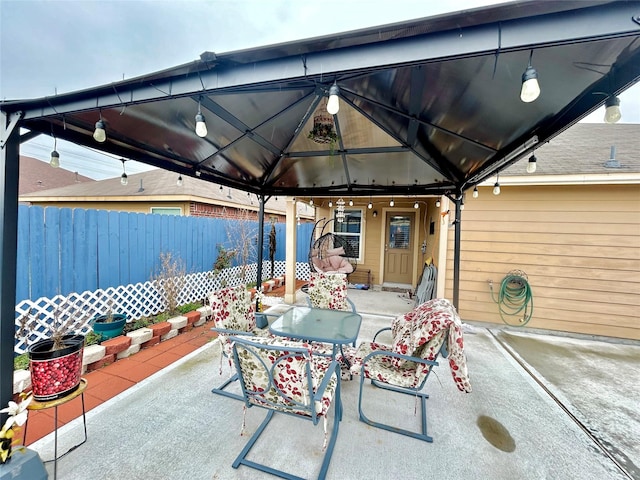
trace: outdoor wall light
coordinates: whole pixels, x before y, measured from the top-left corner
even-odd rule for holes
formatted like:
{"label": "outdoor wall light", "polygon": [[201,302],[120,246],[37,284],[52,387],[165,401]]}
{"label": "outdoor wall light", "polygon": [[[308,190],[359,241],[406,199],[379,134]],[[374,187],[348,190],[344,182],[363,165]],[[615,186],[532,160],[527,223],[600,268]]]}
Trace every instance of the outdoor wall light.
{"label": "outdoor wall light", "polygon": [[495,195],[500,195],[501,191],[500,185],[499,182],[499,177],[497,174],[496,183],[494,184],[493,193]]}
{"label": "outdoor wall light", "polygon": [[441,205],[441,203],[439,199],[437,199],[435,203],[436,208],[439,208]]}
{"label": "outdoor wall light", "polygon": [[538,81],[538,75],[536,69],[532,67],[531,62],[533,51],[533,49],[530,54],[528,66],[522,76],[522,85],[520,97],[523,102],[528,103],[532,102],[537,99],[540,94],[540,89]]}
{"label": "outdoor wall light", "polygon": [[478,198],[479,194],[477,187],[478,186],[475,186],[473,191],[472,196],[474,198]]}
{"label": "outdoor wall light", "polygon": [[529,159],[527,164],[526,171],[527,173],[531,174],[536,172],[537,164],[537,160],[535,155],[532,155]]}
{"label": "outdoor wall light", "polygon": [[310,198],[309,205],[311,206],[315,205],[314,204],[313,198]]}
{"label": "outdoor wall light", "polygon": [[57,141],[56,137],[55,139],[54,137],[54,149],[51,153],[50,158],[50,166],[54,168],[58,168],[60,166],[59,155],[59,154],[56,149]]}
{"label": "outdoor wall light", "polygon": [[207,136],[207,128],[204,117],[201,112],[201,107],[199,101],[198,108],[198,112],[195,118],[196,123],[195,128],[195,132],[198,136],[203,138]]}
{"label": "outdoor wall light", "polygon": [[128,183],[128,177],[125,170],[125,160],[123,159],[121,159],[123,166],[123,172],[121,176],[121,185],[126,186]]}
{"label": "outdoor wall light", "polygon": [[372,200],[370,195],[370,200],[367,207],[369,210],[372,209]]}
{"label": "outdoor wall light", "polygon": [[610,124],[617,123],[621,119],[620,102],[619,98],[615,96],[609,96],[605,103],[605,112],[604,121]]}
{"label": "outdoor wall light", "polygon": [[390,204],[389,202],[390,207],[394,207],[395,203],[393,197],[391,197]]}
{"label": "outdoor wall light", "polygon": [[179,176],[176,183],[179,187],[183,185],[183,179],[181,175],[179,175]]}
{"label": "outdoor wall light", "polygon": [[375,209],[372,213],[372,215],[374,218],[377,217],[378,213]]}
{"label": "outdoor wall light", "polygon": [[338,86],[334,80],[334,84],[330,87],[329,92],[329,98],[327,104],[327,112],[332,115],[338,114],[339,110],[339,95],[340,91]]}
{"label": "outdoor wall light", "polygon": [[414,204],[414,209],[419,209],[419,204],[417,200]]}
{"label": "outdoor wall light", "polygon": [[349,206],[353,206],[354,204],[353,199],[350,199],[349,202]]}
{"label": "outdoor wall light", "polygon": [[333,206],[333,203],[331,197],[328,204],[329,209],[330,208],[334,207]]}
{"label": "outdoor wall light", "polygon": [[106,134],[105,125],[101,118],[97,121],[95,125],[95,129],[93,135],[94,140],[95,140],[100,143],[102,143],[106,141]]}

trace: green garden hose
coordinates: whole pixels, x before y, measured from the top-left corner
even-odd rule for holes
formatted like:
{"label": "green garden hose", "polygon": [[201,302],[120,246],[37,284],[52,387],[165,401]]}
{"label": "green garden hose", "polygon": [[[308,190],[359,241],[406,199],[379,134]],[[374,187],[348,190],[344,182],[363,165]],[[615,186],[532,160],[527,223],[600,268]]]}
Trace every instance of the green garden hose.
{"label": "green garden hose", "polygon": [[500,315],[504,323],[515,326],[523,326],[527,324],[533,315],[533,297],[526,273],[519,270],[513,270],[507,274],[501,283],[500,290],[496,300],[493,287],[493,282],[489,280],[489,285],[493,301],[498,304]]}

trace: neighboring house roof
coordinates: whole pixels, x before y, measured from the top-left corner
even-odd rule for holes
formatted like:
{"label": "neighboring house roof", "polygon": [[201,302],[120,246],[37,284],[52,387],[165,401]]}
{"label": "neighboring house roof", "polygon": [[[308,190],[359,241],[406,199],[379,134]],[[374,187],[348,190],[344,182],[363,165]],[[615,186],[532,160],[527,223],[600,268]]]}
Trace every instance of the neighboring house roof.
{"label": "neighboring house roof", "polygon": [[30,157],[24,156],[20,156],[19,179],[19,195],[28,194],[34,192],[41,192],[49,189],[67,186],[85,182],[95,182],[95,180],[63,168],[53,168],[46,162]]}
{"label": "neighboring house roof", "polygon": [[[604,183],[617,177],[623,176],[640,181],[640,124],[612,124],[580,123],[573,126],[547,143],[535,150],[537,168],[534,176],[571,176],[575,178],[589,176],[598,177]],[[527,156],[500,173],[500,177],[527,176],[525,171],[529,156]]]}
{"label": "neighboring house roof", "polygon": [[[179,176],[177,173],[159,169],[153,169],[145,172],[128,175],[128,185],[122,185],[120,177],[101,180],[87,184],[81,183],[20,195],[20,201],[35,202],[91,202],[102,201],[109,202],[120,201],[124,202],[187,201],[228,206],[258,211],[259,204],[255,195],[231,188],[219,186],[203,180],[186,176],[182,176],[183,182],[181,186],[176,185]],[[285,214],[286,206],[286,197],[271,197],[265,204],[265,213]],[[298,202],[297,214],[306,218],[313,218],[314,212],[311,207]]]}

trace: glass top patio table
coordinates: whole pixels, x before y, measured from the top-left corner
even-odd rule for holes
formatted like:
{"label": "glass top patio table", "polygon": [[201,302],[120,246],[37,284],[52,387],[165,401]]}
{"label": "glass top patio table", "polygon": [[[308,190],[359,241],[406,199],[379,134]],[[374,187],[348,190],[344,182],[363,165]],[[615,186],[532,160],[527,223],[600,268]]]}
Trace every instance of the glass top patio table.
{"label": "glass top patio table", "polygon": [[272,323],[269,328],[270,332],[276,335],[311,341],[315,341],[337,345],[349,344],[356,341],[361,324],[361,316],[355,312],[305,307],[294,307],[286,312]]}

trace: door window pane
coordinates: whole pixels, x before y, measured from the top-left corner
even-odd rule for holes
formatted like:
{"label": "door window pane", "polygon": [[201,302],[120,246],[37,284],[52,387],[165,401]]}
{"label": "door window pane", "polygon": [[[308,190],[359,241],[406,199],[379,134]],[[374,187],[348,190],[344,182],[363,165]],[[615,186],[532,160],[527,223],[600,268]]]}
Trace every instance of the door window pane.
{"label": "door window pane", "polygon": [[396,249],[409,249],[409,243],[411,223],[411,218],[408,216],[395,215],[391,217],[389,225],[389,235],[388,242],[389,248]]}

